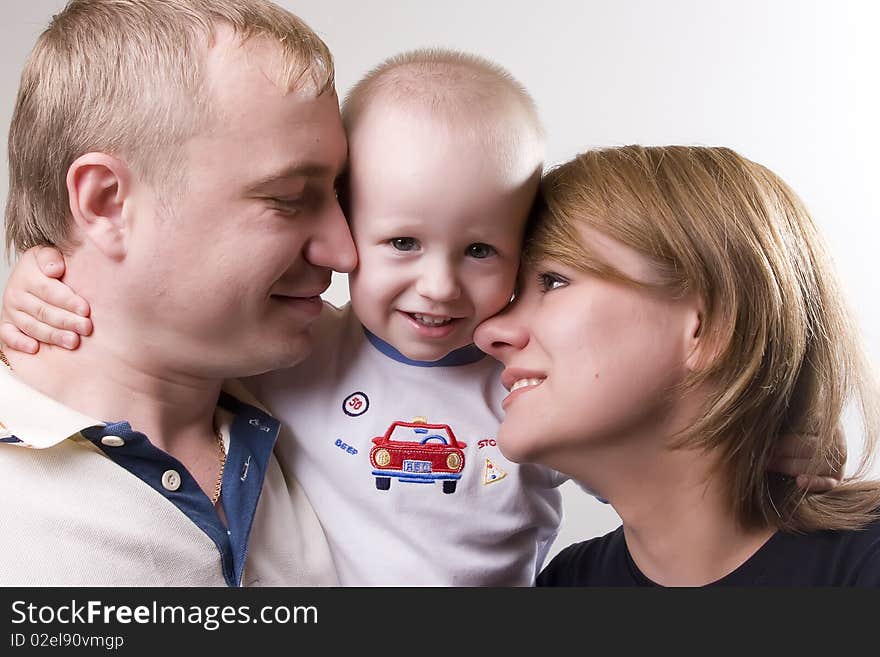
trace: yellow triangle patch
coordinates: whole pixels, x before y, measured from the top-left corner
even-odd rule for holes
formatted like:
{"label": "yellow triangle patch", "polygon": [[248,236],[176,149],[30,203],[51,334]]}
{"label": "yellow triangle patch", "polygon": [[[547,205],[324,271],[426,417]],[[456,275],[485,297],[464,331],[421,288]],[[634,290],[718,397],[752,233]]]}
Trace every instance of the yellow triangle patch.
{"label": "yellow triangle patch", "polygon": [[491,460],[487,458],[485,459],[484,474],[484,479],[483,484],[486,485],[502,480],[507,476],[507,473],[491,461]]}

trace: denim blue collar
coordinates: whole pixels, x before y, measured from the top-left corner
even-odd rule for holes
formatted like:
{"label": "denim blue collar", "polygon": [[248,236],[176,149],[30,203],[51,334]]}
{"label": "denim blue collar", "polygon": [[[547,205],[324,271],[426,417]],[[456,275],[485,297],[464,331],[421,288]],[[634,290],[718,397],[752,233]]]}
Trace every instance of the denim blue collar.
{"label": "denim blue collar", "polygon": [[472,364],[483,359],[487,355],[478,349],[475,345],[471,344],[453,351],[437,361],[421,361],[409,359],[390,344],[384,341],[364,328],[364,332],[367,338],[376,349],[386,356],[396,361],[407,365],[419,367],[452,367]]}
{"label": "denim blue collar", "polygon": [[[134,431],[126,420],[105,425],[83,429],[80,433],[116,463],[149,485],[172,503],[211,538],[218,549],[224,576],[228,585],[234,587],[241,586],[247,552],[248,541],[272,452],[280,427],[279,422],[262,411],[222,391],[217,405],[234,414],[230,432],[230,442],[223,475],[222,499],[228,527],[223,525],[214,507],[193,477],[177,459],[154,446],[145,434]],[[170,491],[162,484],[163,474],[170,469],[177,471],[181,480],[180,488]],[[122,446],[108,446],[101,439],[110,435],[123,440]]]}

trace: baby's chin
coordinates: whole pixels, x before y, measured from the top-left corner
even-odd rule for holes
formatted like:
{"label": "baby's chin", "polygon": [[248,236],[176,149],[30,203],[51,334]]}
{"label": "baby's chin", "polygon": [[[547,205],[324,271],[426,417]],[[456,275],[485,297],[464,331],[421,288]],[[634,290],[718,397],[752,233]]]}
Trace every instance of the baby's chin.
{"label": "baby's chin", "polygon": [[441,360],[457,350],[471,345],[473,341],[466,338],[458,338],[446,340],[418,340],[414,339],[404,340],[399,340],[399,336],[387,336],[373,332],[379,338],[391,346],[408,359],[423,362],[433,362]]}
{"label": "baby's chin", "polygon": [[364,323],[365,328],[371,333],[390,346],[409,360],[424,362],[435,362],[441,360],[455,351],[473,345],[473,327],[469,321],[467,326],[462,326],[451,335],[444,339],[422,339],[412,336],[401,337],[400,331],[386,326],[372,327]]}
{"label": "baby's chin", "polygon": [[408,359],[423,362],[433,362],[441,360],[455,351],[468,346],[473,343],[469,342],[456,341],[441,345],[428,343],[411,343],[399,346],[391,343],[395,348]]}

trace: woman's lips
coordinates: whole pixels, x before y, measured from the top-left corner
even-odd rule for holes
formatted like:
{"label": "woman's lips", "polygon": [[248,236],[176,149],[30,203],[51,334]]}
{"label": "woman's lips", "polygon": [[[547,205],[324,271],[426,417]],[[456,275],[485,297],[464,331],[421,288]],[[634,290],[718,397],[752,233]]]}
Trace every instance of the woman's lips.
{"label": "woman's lips", "polygon": [[502,383],[510,392],[502,401],[502,408],[505,409],[516,399],[542,385],[546,378],[545,376],[530,372],[511,370],[505,370],[502,376]]}

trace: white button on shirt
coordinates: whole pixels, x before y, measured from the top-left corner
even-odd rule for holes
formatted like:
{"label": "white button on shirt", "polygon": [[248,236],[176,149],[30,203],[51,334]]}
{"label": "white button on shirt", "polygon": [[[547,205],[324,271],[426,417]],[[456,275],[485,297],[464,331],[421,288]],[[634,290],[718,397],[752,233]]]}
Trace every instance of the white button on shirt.
{"label": "white button on shirt", "polygon": [[178,472],[174,470],[168,470],[164,472],[161,481],[163,486],[166,490],[175,491],[179,489],[181,484],[181,478]]}
{"label": "white button on shirt", "polygon": [[111,447],[122,447],[125,443],[124,439],[118,436],[110,435],[101,437],[101,441],[103,445]]}

